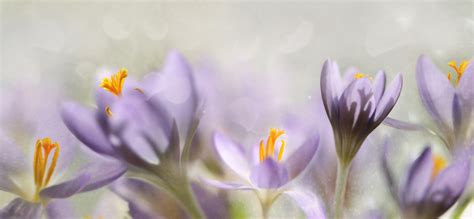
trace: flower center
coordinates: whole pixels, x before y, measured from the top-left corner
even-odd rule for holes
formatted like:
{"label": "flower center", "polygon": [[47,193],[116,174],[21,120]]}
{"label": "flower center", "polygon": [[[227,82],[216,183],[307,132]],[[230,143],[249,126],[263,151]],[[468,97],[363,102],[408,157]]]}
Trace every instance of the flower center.
{"label": "flower center", "polygon": [[[264,140],[260,140],[260,145],[259,158],[260,162],[262,162],[266,159],[270,157],[275,159],[275,143],[278,138],[285,133],[284,131],[279,129],[271,128],[270,131],[269,135],[267,139],[266,145],[265,147]],[[283,154],[285,146],[285,141],[281,139],[281,144],[278,155],[278,161],[281,161],[282,159]]]}
{"label": "flower center", "polygon": [[438,155],[433,155],[432,158],[433,162],[432,177],[433,179],[438,176],[441,171],[446,168],[447,164],[447,162],[442,156]]}
{"label": "flower center", "polygon": [[127,69],[121,68],[117,73],[110,76],[110,78],[104,78],[99,86],[117,96],[121,96],[122,92],[123,85],[125,81],[125,79],[128,75],[128,73]]}
{"label": "flower center", "polygon": [[372,80],[372,77],[370,75],[362,73],[359,73],[361,72],[355,74],[352,76],[356,79],[367,78],[371,80]]}
{"label": "flower center", "polygon": [[[458,85],[461,78],[469,63],[470,62],[465,60],[460,63],[459,66],[457,65],[456,61],[452,60],[454,61],[449,62],[448,64],[454,71],[456,75],[456,85]],[[447,76],[448,80],[452,81],[451,80],[452,73],[450,72],[448,72]]]}
{"label": "flower center", "polygon": [[[38,202],[39,196],[39,192],[47,186],[54,172],[59,154],[60,147],[57,142],[52,143],[50,138],[43,138],[36,141],[33,164],[34,164],[34,179],[36,190],[34,200]],[[54,148],[54,153],[51,159],[49,159],[51,153]]]}

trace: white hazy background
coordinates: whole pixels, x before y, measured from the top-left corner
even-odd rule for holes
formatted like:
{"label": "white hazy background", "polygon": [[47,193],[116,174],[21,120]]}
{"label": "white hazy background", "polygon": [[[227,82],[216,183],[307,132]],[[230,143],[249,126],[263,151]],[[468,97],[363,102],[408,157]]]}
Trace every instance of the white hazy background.
{"label": "white hazy background", "polygon": [[[274,83],[282,89],[277,93],[282,96],[282,105],[305,104],[319,89],[320,70],[324,61],[329,57],[336,60],[342,67],[357,66],[363,72],[372,74],[381,69],[385,69],[391,79],[397,72],[403,72],[404,86],[400,100],[391,115],[396,118],[429,124],[429,118],[421,105],[416,87],[415,72],[416,60],[420,54],[428,54],[446,73],[448,69],[448,61],[470,58],[474,53],[474,1],[355,1],[255,2],[234,1],[226,2],[188,1],[184,2],[114,1],[72,1],[67,3],[59,1],[1,1],[0,101],[2,117],[6,116],[11,102],[5,100],[7,96],[11,99],[17,95],[38,97],[32,94],[38,89],[49,90],[42,98],[47,99],[49,95],[56,94],[82,102],[93,102],[94,81],[101,69],[126,67],[137,78],[146,73],[160,69],[167,51],[174,49],[181,51],[193,64],[212,63],[218,73],[236,77],[245,71],[257,75],[248,80],[269,80],[268,87]],[[91,211],[90,202],[106,191],[76,196],[82,213]],[[408,134],[409,138],[399,144],[418,145],[423,143],[416,134]],[[355,192],[367,206],[378,201],[364,196],[364,189]],[[0,207],[12,197],[0,192]],[[1,129],[8,129],[16,124],[1,121]]]}

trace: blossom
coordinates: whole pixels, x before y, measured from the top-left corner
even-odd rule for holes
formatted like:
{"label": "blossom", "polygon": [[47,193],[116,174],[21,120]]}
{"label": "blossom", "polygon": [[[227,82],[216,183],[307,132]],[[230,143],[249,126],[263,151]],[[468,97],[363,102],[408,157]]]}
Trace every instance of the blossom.
{"label": "blossom", "polygon": [[379,71],[374,77],[358,72],[354,69],[349,69],[342,79],[340,75],[338,65],[331,60],[327,60],[324,64],[321,75],[321,93],[325,109],[333,129],[338,157],[343,163],[350,163],[367,137],[387,116],[393,108],[399,97],[402,86],[402,76],[398,73],[386,90],[386,77],[384,71]]}
{"label": "blossom", "polygon": [[[160,190],[155,186],[142,180],[131,178],[122,178],[111,185],[110,187],[113,192],[125,200],[129,206],[129,213],[132,218],[186,218],[185,212],[180,209],[178,204],[170,198],[168,194]],[[192,188],[198,202],[207,218],[228,218],[228,213],[226,208],[228,203],[225,197],[211,193],[195,183],[193,183]],[[157,205],[156,203],[167,203]]]}
{"label": "blossom", "polygon": [[89,109],[74,103],[64,103],[61,113],[64,122],[71,132],[89,148],[99,154],[119,160],[129,167],[129,174],[139,178],[145,178],[171,193],[181,202],[194,217],[201,217],[201,212],[195,205],[187,174],[186,164],[189,156],[191,144],[199,122],[200,110],[193,74],[191,69],[185,59],[178,53],[173,51],[168,55],[162,72],[149,74],[141,83],[126,80],[129,72],[123,68],[109,78],[104,78],[100,84],[97,93],[97,109]]}
{"label": "blossom", "polygon": [[211,185],[222,189],[239,190],[252,190],[256,192],[261,202],[264,216],[275,199],[282,193],[286,194],[295,200],[303,209],[308,217],[315,217],[315,215],[323,215],[317,198],[309,192],[304,192],[289,190],[285,192],[285,185],[300,174],[310,162],[314,156],[319,144],[319,135],[314,135],[308,139],[289,156],[285,154],[286,143],[283,139],[279,142],[276,141],[286,132],[280,129],[271,128],[267,140],[260,140],[259,145],[256,149],[246,152],[243,147],[224,135],[219,133],[215,133],[214,138],[214,146],[221,159],[236,173],[248,182],[244,183],[224,182],[209,179],[205,179],[205,182]]}
{"label": "blossom", "polygon": [[404,218],[419,218],[423,219],[438,218],[448,210],[459,198],[462,194],[467,184],[469,178],[470,166],[469,160],[456,160],[450,163],[443,157],[433,153],[430,147],[426,147],[413,163],[410,165],[402,183],[398,186],[388,163],[387,151],[383,158],[383,166],[385,175],[390,187],[392,194],[396,200],[403,214]]}
{"label": "blossom", "polygon": [[474,105],[474,89],[471,87],[474,80],[474,65],[467,61],[463,61],[458,65],[454,60],[447,64],[455,71],[444,74],[433,63],[428,56],[422,55],[418,60],[416,76],[419,93],[423,104],[431,117],[434,121],[437,127],[436,133],[443,139],[447,146],[451,149],[457,145],[472,144],[474,140],[474,127],[472,127],[474,119],[473,113]]}
{"label": "blossom", "polygon": [[64,140],[64,136],[58,138],[63,139],[62,144],[47,137],[37,139],[34,145],[26,148],[32,155],[32,159],[25,156],[20,147],[2,133],[0,147],[2,152],[0,162],[0,189],[18,196],[0,211],[1,218],[40,218],[43,211],[42,207],[51,208],[62,202],[51,200],[67,198],[75,194],[86,192],[100,188],[110,183],[122,175],[125,171],[125,167],[119,163],[103,159],[96,160],[94,163],[87,165],[71,176],[67,178],[64,175],[71,161],[74,147],[73,141]]}

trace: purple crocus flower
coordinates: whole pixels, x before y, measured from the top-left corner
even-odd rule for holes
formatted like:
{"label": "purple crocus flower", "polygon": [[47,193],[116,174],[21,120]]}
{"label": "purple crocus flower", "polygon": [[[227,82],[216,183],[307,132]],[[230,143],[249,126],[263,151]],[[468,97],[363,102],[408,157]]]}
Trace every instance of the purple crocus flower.
{"label": "purple crocus flower", "polygon": [[205,182],[218,188],[233,190],[251,190],[255,191],[262,205],[263,217],[267,217],[268,211],[272,204],[279,195],[285,194],[294,199],[302,208],[309,218],[324,218],[324,214],[321,209],[319,201],[314,195],[309,192],[304,192],[289,190],[285,190],[285,185],[300,174],[310,162],[314,156],[319,144],[319,135],[314,135],[306,140],[292,155],[288,156],[284,153],[286,144],[283,139],[280,145],[277,145],[279,137],[283,135],[284,131],[277,129],[271,129],[267,141],[261,140],[259,146],[250,151],[246,152],[243,147],[224,135],[219,133],[215,133],[214,138],[214,146],[221,159],[236,173],[248,182],[244,183],[222,182],[205,178]]}
{"label": "purple crocus flower", "polygon": [[[129,209],[129,213],[132,218],[138,218],[143,219],[150,218],[189,218],[181,209],[176,201],[172,200],[169,194],[159,189],[155,186],[142,180],[130,178],[122,178],[111,185],[110,187],[113,192],[122,198],[128,203]],[[228,218],[227,205],[228,205],[226,197],[218,194],[213,194],[200,186],[200,185],[193,183],[192,188],[198,202],[207,218]],[[158,205],[155,203],[161,203]]]}
{"label": "purple crocus flower", "polygon": [[68,103],[64,105],[61,113],[65,124],[76,137],[92,150],[102,155],[116,159],[128,165],[130,175],[148,180],[163,189],[173,194],[194,218],[201,218],[202,214],[196,205],[187,174],[186,166],[193,137],[199,122],[199,103],[192,71],[187,62],[179,53],[173,51],[168,55],[162,72],[149,74],[142,82],[138,83],[125,81],[129,73],[123,68],[109,78],[102,79],[97,95],[97,109],[89,109],[74,103]]}
{"label": "purple crocus flower", "polygon": [[354,69],[348,69],[341,79],[338,64],[328,59],[324,64],[321,75],[321,93],[325,109],[333,129],[338,157],[343,162],[348,163],[353,159],[362,144],[367,137],[388,115],[397,101],[401,91],[402,85],[402,74],[398,74],[386,90],[386,77],[384,71],[379,71],[374,78],[365,74],[359,73]]}
{"label": "purple crocus flower", "polygon": [[126,167],[117,162],[104,159],[96,159],[95,163],[87,165],[68,178],[64,177],[67,168],[71,162],[72,156],[74,152],[74,141],[69,140],[63,135],[51,135],[61,140],[57,142],[48,137],[37,139],[35,144],[28,148],[29,154],[33,157],[26,157],[22,149],[2,133],[0,145],[0,189],[18,196],[0,211],[0,218],[40,218],[44,208],[49,209],[62,202],[53,200],[67,198],[75,194],[86,192],[100,188],[108,184],[118,178],[125,172]]}
{"label": "purple crocus flower", "polygon": [[462,61],[458,67],[455,61],[450,62],[449,66],[453,68],[454,73],[443,74],[430,59],[428,56],[422,55],[418,60],[416,77],[420,96],[423,103],[430,116],[434,121],[437,127],[436,134],[442,138],[449,149],[453,149],[456,145],[469,145],[474,143],[474,129],[473,124],[474,118],[473,114],[474,104],[474,90],[471,85],[474,81],[474,64],[468,64],[474,62]]}
{"label": "purple crocus flower", "polygon": [[430,147],[426,147],[414,162],[410,166],[402,183],[398,186],[388,163],[386,152],[383,158],[383,168],[392,194],[396,200],[402,212],[404,218],[411,219],[431,219],[438,218],[448,210],[459,198],[462,194],[465,188],[469,178],[470,167],[469,160],[460,160],[454,161],[448,166],[447,161],[442,157],[433,153]]}
{"label": "purple crocus flower", "polygon": [[324,106],[333,130],[337,156],[338,154],[338,165],[336,187],[334,206],[334,218],[339,219],[343,217],[343,203],[349,170],[353,160],[363,143],[368,136],[388,115],[397,101],[401,91],[402,85],[402,77],[399,73],[390,85],[387,90],[385,89],[386,77],[384,71],[379,71],[373,78],[354,69],[347,70],[343,78],[341,78],[338,65],[331,60],[327,60],[324,64],[321,75],[321,93]]}

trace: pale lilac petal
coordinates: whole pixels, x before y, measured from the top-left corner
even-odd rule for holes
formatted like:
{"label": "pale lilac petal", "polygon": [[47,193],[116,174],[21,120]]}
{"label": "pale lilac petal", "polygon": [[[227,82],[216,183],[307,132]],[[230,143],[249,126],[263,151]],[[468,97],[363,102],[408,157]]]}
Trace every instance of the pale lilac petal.
{"label": "pale lilac petal", "polygon": [[46,188],[41,191],[40,194],[43,197],[56,198],[66,198],[73,195],[77,193],[85,192],[97,189],[107,185],[115,180],[124,174],[127,169],[126,167],[118,162],[112,161],[106,162],[100,162],[92,164],[87,166],[74,177],[67,181]]}
{"label": "pale lilac petal", "polygon": [[286,184],[290,180],[287,168],[284,164],[277,163],[276,161],[271,158],[267,158],[261,163],[254,166],[251,172],[250,179],[252,184],[260,188],[267,188],[265,189],[274,188],[278,188]]}
{"label": "pale lilac petal", "polygon": [[289,191],[285,191],[284,193],[294,200],[303,211],[305,214],[307,219],[325,219],[326,217],[321,201],[312,193],[308,191],[301,191],[291,190]]}
{"label": "pale lilac petal", "polygon": [[40,196],[44,198],[67,198],[79,192],[80,192],[80,190],[84,188],[85,184],[91,179],[91,175],[81,174],[71,180],[66,181],[61,183],[57,185],[51,186],[44,189],[40,192]]}
{"label": "pale lilac petal", "polygon": [[207,190],[200,185],[196,183],[192,183],[192,189],[195,196],[200,206],[207,218],[228,218],[229,216],[227,207],[229,203],[227,202],[227,198],[219,195],[220,194],[215,194]]}
{"label": "pale lilac petal", "polygon": [[386,77],[385,72],[381,70],[376,75],[374,79],[374,93],[375,103],[378,103],[383,95],[385,90],[386,81]]}
{"label": "pale lilac petal", "polygon": [[96,115],[92,111],[74,103],[64,103],[61,110],[61,115],[63,120],[65,124],[72,133],[82,142],[91,149],[96,152],[102,154],[110,155],[114,154],[113,148],[104,132],[98,123],[96,119]]}
{"label": "pale lilac petal", "polygon": [[155,98],[159,98],[169,112],[173,112],[174,118],[177,122],[181,137],[184,138],[197,115],[201,103],[198,96],[194,77],[194,73],[185,58],[178,51],[171,51],[167,56],[160,76],[153,86],[147,86],[152,88],[152,90],[146,92],[151,94]]}
{"label": "pale lilac petal", "polygon": [[471,59],[468,66],[464,72],[459,82],[457,89],[462,96],[464,100],[469,101],[469,105],[472,107],[474,104],[474,89],[473,85],[474,79],[474,59]]}
{"label": "pale lilac petal", "polygon": [[382,123],[393,128],[405,130],[408,130],[415,131],[427,129],[421,125],[413,123],[403,121],[389,117],[386,117]]}
{"label": "pale lilac petal", "polygon": [[149,163],[158,164],[158,159],[156,152],[161,153],[165,151],[168,144],[168,138],[171,127],[168,118],[162,118],[160,114],[156,112],[154,107],[146,99],[144,95],[138,94],[121,97],[121,100],[116,102],[111,108],[113,115],[109,120],[112,131],[118,134],[127,146],[142,158]]}
{"label": "pale lilac petal", "polygon": [[203,179],[205,178],[201,179],[203,182],[209,185],[220,189],[231,190],[254,190],[255,188],[242,184],[238,183],[229,182],[225,182],[209,179]]}
{"label": "pale lilac petal", "polygon": [[168,195],[162,192],[156,187],[144,181],[136,179],[127,178],[123,178],[118,180],[111,185],[110,188],[113,192],[128,202],[129,206],[129,212],[132,218],[148,219],[159,218],[166,218],[161,215],[163,210],[161,205],[155,203],[160,203],[166,200],[165,196]]}
{"label": "pale lilac petal", "polygon": [[432,172],[433,166],[431,149],[428,146],[415,161],[410,165],[409,171],[407,175],[406,180],[401,189],[402,194],[400,196],[404,205],[409,205],[420,202],[425,196],[431,181]]}
{"label": "pale lilac petal", "polygon": [[454,91],[454,89],[450,82],[447,78],[446,74],[441,73],[438,69],[427,56],[423,55],[418,60],[416,78],[417,76],[417,83],[421,99],[426,109],[441,129],[441,131],[447,131],[452,128],[450,123],[452,116],[452,106]]}
{"label": "pale lilac petal", "polygon": [[398,99],[400,95],[403,83],[403,79],[401,74],[397,74],[390,84],[388,88],[384,93],[377,105],[377,109],[374,116],[374,120],[377,121],[385,119],[393,108]]}
{"label": "pale lilac petal", "polygon": [[[375,110],[375,99],[374,99],[372,86],[370,80],[367,78],[361,78],[350,83],[347,87],[343,92],[339,100],[341,104],[340,107],[344,107],[348,113],[349,116],[353,118],[352,125],[354,126],[357,121],[361,121],[365,120],[370,117]],[[350,124],[351,121],[346,121]],[[343,109],[340,108],[341,113]],[[341,105],[344,103],[346,105]],[[351,107],[355,107],[354,109]]]}
{"label": "pale lilac petal", "polygon": [[79,174],[85,175],[89,175],[90,179],[80,191],[81,192],[86,192],[98,189],[109,184],[123,175],[127,171],[127,167],[120,162],[112,161],[95,161],[97,162],[83,168],[83,171]]}
{"label": "pale lilac petal", "polygon": [[338,71],[336,71],[337,65],[328,59],[325,62],[322,69],[320,83],[322,99],[327,112],[331,117],[331,110],[336,101],[337,101],[341,91],[342,91],[342,80],[340,75]]}
{"label": "pale lilac petal", "polygon": [[449,166],[438,175],[435,179],[428,191],[426,199],[433,207],[432,210],[438,211],[440,215],[450,208],[457,200],[463,192],[469,179],[470,167],[470,162],[467,160],[463,161],[459,161],[454,163]]}
{"label": "pale lilac petal", "polygon": [[50,201],[46,207],[46,213],[48,217],[48,219],[57,219],[74,218],[78,218],[76,217],[74,208],[72,204],[69,200],[66,199],[62,200],[54,200]]}
{"label": "pale lilac petal", "polygon": [[319,134],[315,134],[317,135],[312,136],[305,141],[287,160],[286,163],[287,164],[290,178],[294,178],[296,177],[306,168],[313,158],[319,145]]}
{"label": "pale lilac petal", "polygon": [[41,216],[41,205],[40,203],[36,203],[28,202],[20,198],[16,198],[5,206],[4,208],[0,209],[0,218],[5,219],[39,219]]}
{"label": "pale lilac petal", "polygon": [[214,144],[215,149],[223,161],[235,172],[240,176],[245,179],[247,179],[249,175],[250,171],[248,164],[248,160],[245,156],[245,152],[242,146],[236,143],[229,138],[219,133],[215,133],[213,138]]}
{"label": "pale lilac petal", "polygon": [[0,190],[13,193],[21,196],[21,190],[15,182],[11,177],[17,174],[23,173],[27,171],[28,167],[25,165],[29,162],[24,162],[26,158],[18,145],[14,144],[12,140],[9,138],[0,130]]}

